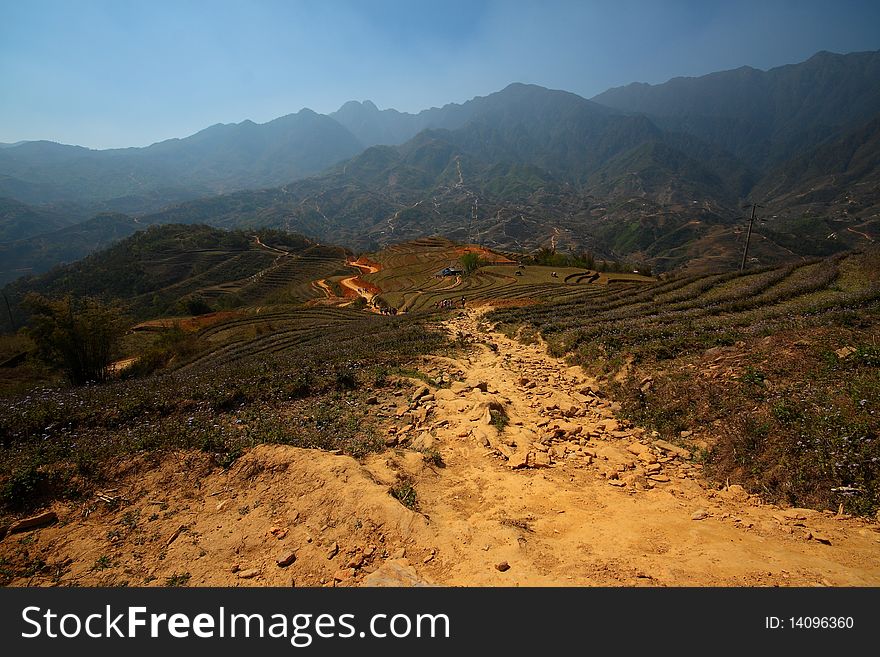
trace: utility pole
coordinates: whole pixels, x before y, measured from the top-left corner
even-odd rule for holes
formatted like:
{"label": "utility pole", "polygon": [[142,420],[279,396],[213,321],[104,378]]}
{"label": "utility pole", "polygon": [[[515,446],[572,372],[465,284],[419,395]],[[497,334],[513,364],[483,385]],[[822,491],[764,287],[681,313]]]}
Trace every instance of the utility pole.
{"label": "utility pole", "polygon": [[740,268],[740,272],[744,270],[747,258],[751,235],[757,207],[764,207],[754,203],[752,205],[752,210],[748,228],[747,237]]}
{"label": "utility pole", "polygon": [[478,202],[476,198],[474,198],[474,202],[472,208],[471,217],[468,230],[468,243],[473,243],[472,230],[477,219],[477,204]]}

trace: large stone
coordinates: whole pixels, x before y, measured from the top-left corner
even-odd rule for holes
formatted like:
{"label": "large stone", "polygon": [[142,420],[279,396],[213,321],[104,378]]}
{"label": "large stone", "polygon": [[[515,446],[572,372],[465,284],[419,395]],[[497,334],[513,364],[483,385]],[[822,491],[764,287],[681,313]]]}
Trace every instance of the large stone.
{"label": "large stone", "polygon": [[415,402],[425,395],[429,394],[430,388],[426,385],[418,386],[411,396],[411,402]]}
{"label": "large stone", "polygon": [[411,444],[411,448],[417,451],[427,451],[434,448],[436,444],[436,439],[427,431],[420,434]]}
{"label": "large stone", "polygon": [[481,427],[475,427],[471,432],[477,443],[485,447],[490,447],[491,443],[488,432]]}
{"label": "large stone", "polygon": [[831,541],[828,537],[821,534],[816,533],[815,530],[807,531],[807,540],[813,540],[827,545],[831,545]]}
{"label": "large stone", "polygon": [[411,567],[406,559],[387,560],[378,569],[364,578],[360,586],[366,587],[423,587],[431,585],[425,580]]}
{"label": "large stone", "polygon": [[691,455],[689,451],[666,441],[658,439],[654,441],[654,445],[661,450],[668,453],[674,454],[684,459],[690,459]]}
{"label": "large stone", "polygon": [[528,456],[529,452],[524,450],[518,450],[509,457],[508,466],[513,469],[517,469],[526,467],[528,463]]}
{"label": "large stone", "polygon": [[8,531],[9,534],[20,532],[53,523],[57,521],[57,514],[53,511],[48,511],[43,513],[20,520],[13,523],[9,526]]}
{"label": "large stone", "polygon": [[733,501],[744,502],[749,500],[749,493],[740,485],[735,484],[728,486],[727,490],[720,492],[722,497]]}
{"label": "large stone", "polygon": [[296,560],[296,552],[291,551],[282,555],[276,562],[277,565],[282,568],[287,567],[294,563]]}
{"label": "large stone", "polygon": [[492,418],[490,408],[487,406],[484,410],[480,418],[480,422],[485,425],[492,425]]}
{"label": "large stone", "polygon": [[468,390],[478,389],[483,392],[487,392],[489,387],[487,382],[480,380],[470,379],[465,382]]}
{"label": "large stone", "polygon": [[617,420],[613,419],[609,419],[604,421],[604,426],[603,424],[604,431],[609,433],[614,432],[619,430],[619,424]]}

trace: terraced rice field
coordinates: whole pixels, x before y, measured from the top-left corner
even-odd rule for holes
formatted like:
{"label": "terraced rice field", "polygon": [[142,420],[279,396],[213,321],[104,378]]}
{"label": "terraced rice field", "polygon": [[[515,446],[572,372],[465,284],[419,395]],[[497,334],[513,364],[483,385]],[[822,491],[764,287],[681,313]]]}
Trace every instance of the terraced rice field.
{"label": "terraced rice field", "polygon": [[225,366],[255,357],[264,357],[306,347],[315,344],[342,344],[352,336],[364,335],[382,331],[391,326],[387,321],[374,315],[343,308],[314,307],[304,308],[277,308],[263,310],[215,324],[201,331],[198,336],[205,346],[202,352],[195,358],[178,366],[178,370],[184,371]]}
{"label": "terraced rice field", "polygon": [[318,255],[312,256],[306,255],[285,257],[272,267],[248,279],[237,293],[242,300],[249,303],[279,298],[285,301],[314,299],[321,296],[311,284],[314,280],[347,272],[340,255]]}
{"label": "terraced rice field", "polygon": [[438,276],[439,272],[447,267],[460,268],[460,258],[466,249],[446,240],[435,238],[415,241],[395,246],[370,257],[382,265],[381,272],[363,276],[365,280],[379,287],[382,291],[380,298],[384,303],[407,312],[434,309],[441,301],[448,300],[459,304],[463,298],[468,305],[527,305],[549,300],[559,302],[590,297],[608,286],[638,287],[653,280],[644,276],[621,274],[607,274],[576,268],[556,268],[533,265],[521,267],[513,260],[503,255],[484,252],[483,257],[492,260],[468,276]]}
{"label": "terraced rice field", "polygon": [[647,285],[596,286],[592,293],[525,308],[497,310],[489,317],[508,332],[526,323],[541,331],[556,354],[572,353],[576,360],[585,362],[596,355],[597,349],[611,355],[625,349],[636,355],[674,355],[690,349],[730,344],[744,335],[773,331],[786,324],[820,325],[827,314],[877,307],[880,302],[880,279],[876,274],[877,254],[854,254],[804,262],[789,266],[704,276],[684,276]]}

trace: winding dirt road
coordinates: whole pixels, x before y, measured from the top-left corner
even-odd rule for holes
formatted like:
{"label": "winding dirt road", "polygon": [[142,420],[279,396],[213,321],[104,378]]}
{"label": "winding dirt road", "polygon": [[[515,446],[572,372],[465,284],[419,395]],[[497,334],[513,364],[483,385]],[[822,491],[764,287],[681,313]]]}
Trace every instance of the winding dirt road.
{"label": "winding dirt road", "polygon": [[[367,303],[367,309],[374,312],[380,312],[374,302],[374,298],[382,292],[378,287],[370,283],[360,280],[360,274],[342,279],[340,283],[343,287],[352,291],[357,296],[364,298]],[[350,260],[346,264],[350,267],[360,269],[362,273],[369,274],[375,273],[381,270],[381,266],[376,263]]]}

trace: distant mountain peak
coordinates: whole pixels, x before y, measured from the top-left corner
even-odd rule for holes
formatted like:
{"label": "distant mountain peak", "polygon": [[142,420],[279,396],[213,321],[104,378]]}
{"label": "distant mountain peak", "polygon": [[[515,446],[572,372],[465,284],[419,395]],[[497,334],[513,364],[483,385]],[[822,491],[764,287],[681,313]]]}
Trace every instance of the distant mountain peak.
{"label": "distant mountain peak", "polygon": [[[331,116],[353,114],[378,114],[382,112],[373,101],[366,99],[361,101],[353,100],[348,101],[341,106],[336,112],[331,113]],[[383,111],[387,112],[397,112],[392,109]]]}

